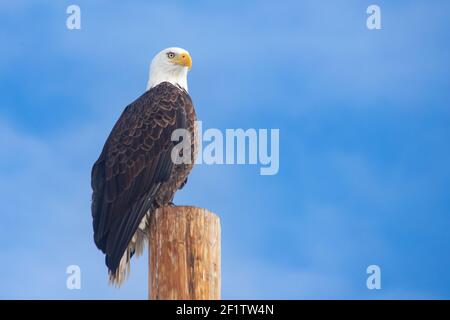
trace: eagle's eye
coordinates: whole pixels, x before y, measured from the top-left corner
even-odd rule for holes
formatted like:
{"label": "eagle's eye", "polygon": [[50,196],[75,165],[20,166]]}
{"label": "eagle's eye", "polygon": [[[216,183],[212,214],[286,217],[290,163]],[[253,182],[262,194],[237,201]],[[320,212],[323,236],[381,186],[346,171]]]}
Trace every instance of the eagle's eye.
{"label": "eagle's eye", "polygon": [[169,59],[173,59],[175,57],[175,53],[171,52],[168,52],[167,55]]}

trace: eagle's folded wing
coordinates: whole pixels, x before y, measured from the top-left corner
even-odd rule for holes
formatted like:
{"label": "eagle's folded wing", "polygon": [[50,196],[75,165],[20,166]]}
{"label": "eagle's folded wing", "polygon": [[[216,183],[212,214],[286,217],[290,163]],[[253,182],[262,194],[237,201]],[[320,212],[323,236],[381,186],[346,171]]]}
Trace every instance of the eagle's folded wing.
{"label": "eagle's folded wing", "polygon": [[183,103],[192,103],[181,97],[179,88],[163,82],[152,90],[148,91],[126,108],[116,124],[106,142],[100,157],[94,165],[92,171],[92,186],[93,190],[92,209],[95,245],[106,254],[106,264],[112,273],[116,270],[125,251],[139,224],[146,213],[153,205],[153,198],[161,183],[169,179],[173,164],[171,157],[171,152],[175,142],[171,141],[172,132],[179,128],[186,128],[186,115]]}

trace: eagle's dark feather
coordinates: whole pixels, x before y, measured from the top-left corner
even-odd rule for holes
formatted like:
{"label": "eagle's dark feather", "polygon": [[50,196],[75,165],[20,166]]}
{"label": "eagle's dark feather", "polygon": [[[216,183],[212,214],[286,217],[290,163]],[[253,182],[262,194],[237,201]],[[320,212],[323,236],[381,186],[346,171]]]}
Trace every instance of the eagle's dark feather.
{"label": "eagle's dark feather", "polygon": [[112,275],[117,270],[119,263],[140,223],[148,211],[152,212],[156,208],[172,200],[175,192],[182,185],[193,165],[174,165],[171,159],[171,151],[176,142],[171,141],[172,132],[176,129],[183,128],[193,131],[195,114],[191,100],[187,92],[169,83],[164,82],[146,92],[131,104],[127,106],[112,130],[106,142],[99,158],[93,166],[91,183],[93,191],[92,202],[92,212],[95,244],[106,254],[106,263]]}

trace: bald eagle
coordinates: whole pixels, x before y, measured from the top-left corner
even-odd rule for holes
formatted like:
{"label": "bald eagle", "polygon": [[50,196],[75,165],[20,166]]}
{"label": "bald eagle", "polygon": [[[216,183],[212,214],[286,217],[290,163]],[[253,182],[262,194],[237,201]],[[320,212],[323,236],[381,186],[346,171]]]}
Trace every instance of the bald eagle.
{"label": "bald eagle", "polygon": [[[150,215],[159,207],[171,205],[176,191],[183,187],[193,166],[196,148],[195,144],[196,116],[193,104],[188,92],[187,75],[192,63],[190,54],[184,49],[173,47],[159,52],[150,63],[149,79],[146,92],[125,108],[106,141],[100,156],[93,166],[91,176],[91,185],[93,190],[91,206],[95,244],[105,255],[105,261],[108,268],[110,283],[120,285],[125,279],[130,269],[130,257],[141,254],[146,240]],[[170,139],[175,129],[186,129],[191,136],[191,160],[186,163],[176,164],[172,161],[171,154],[177,142]]]}

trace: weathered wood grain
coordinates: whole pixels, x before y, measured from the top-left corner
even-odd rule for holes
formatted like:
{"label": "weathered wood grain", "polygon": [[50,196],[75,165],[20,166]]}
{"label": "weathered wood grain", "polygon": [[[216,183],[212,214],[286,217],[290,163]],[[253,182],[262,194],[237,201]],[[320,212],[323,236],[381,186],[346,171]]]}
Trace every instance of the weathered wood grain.
{"label": "weathered wood grain", "polygon": [[220,299],[221,285],[221,230],[219,217],[205,209],[188,206],[172,206],[158,209],[151,217],[149,247],[149,299],[161,299],[165,300],[180,299],[193,300]]}

